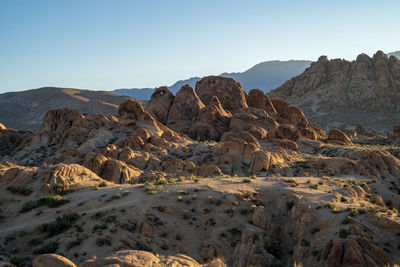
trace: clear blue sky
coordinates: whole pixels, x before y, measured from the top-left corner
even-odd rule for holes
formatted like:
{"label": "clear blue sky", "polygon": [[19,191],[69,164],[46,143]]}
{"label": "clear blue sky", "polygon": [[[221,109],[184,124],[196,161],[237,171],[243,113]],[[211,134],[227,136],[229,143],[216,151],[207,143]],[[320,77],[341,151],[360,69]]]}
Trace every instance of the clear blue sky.
{"label": "clear blue sky", "polygon": [[400,50],[400,1],[339,0],[331,1],[319,1],[197,0],[145,0],[141,1],[127,0],[0,0],[0,92],[23,90],[47,86],[53,86],[108,90],[117,88],[150,87],[169,85],[178,80],[196,76],[242,71],[262,61],[271,60],[305,59],[314,60],[323,54],[331,58],[342,58],[353,59],[361,52],[372,54],[378,50],[389,52]]}

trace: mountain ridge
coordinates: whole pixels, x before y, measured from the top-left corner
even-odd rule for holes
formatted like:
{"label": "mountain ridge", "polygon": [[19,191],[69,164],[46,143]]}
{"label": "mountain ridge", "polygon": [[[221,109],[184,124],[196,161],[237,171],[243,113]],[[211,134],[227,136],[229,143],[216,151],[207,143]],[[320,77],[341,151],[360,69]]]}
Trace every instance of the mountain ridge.
{"label": "mountain ridge", "polygon": [[[225,72],[217,76],[232,78],[241,83],[243,89],[247,92],[252,89],[256,88],[266,92],[277,87],[290,78],[301,73],[304,69],[310,65],[312,61],[304,60],[289,60],[287,61],[274,60],[270,61],[265,61],[257,64],[243,72],[233,72],[229,73]],[[134,88],[130,89],[118,89],[111,91],[117,94],[124,95],[143,100],[149,100],[155,88],[154,89],[148,88]],[[184,85],[188,84],[194,88],[197,81],[201,80],[201,77],[190,77],[192,78],[177,81],[172,85],[167,87],[174,95]]]}

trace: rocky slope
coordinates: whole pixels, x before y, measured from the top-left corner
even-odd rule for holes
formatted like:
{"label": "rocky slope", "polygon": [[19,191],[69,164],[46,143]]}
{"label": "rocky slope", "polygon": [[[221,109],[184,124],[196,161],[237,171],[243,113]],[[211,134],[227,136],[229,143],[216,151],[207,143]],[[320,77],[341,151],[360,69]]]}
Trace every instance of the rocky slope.
{"label": "rocky slope", "polygon": [[[252,89],[257,88],[265,92],[267,92],[276,87],[279,86],[289,79],[303,72],[311,63],[311,61],[303,60],[295,60],[283,61],[276,60],[272,61],[268,61],[262,62],[243,72],[229,73],[223,73],[218,76],[232,78],[241,83],[244,90],[248,92]],[[145,100],[149,100],[155,89],[143,88],[141,89],[120,89],[114,90],[111,92],[121,95],[129,96],[136,99]],[[194,88],[196,82],[200,81],[203,78],[197,77],[193,77],[188,79],[178,81],[167,88],[174,94],[175,94],[179,91],[181,87],[187,84]]]}
{"label": "rocky slope", "polygon": [[329,60],[324,56],[320,57],[318,61],[313,63],[300,75],[293,78],[268,94],[271,98],[280,98],[303,109],[309,120],[326,128],[343,126],[349,128],[354,128],[360,124],[370,130],[390,131],[393,125],[400,121],[400,60],[393,56],[389,57],[379,50],[372,58],[364,54],[359,55],[356,60],[351,62],[340,59]]}
{"label": "rocky slope", "polygon": [[107,115],[116,115],[117,111],[118,105],[124,101],[127,97],[119,96],[109,92],[84,90],[66,88],[46,87],[20,92],[16,92],[0,94],[0,121],[9,127],[20,130],[35,130],[40,129],[42,121],[47,111],[53,109],[58,109],[66,107],[77,110],[79,112],[85,114],[99,113]]}
{"label": "rocky slope", "polygon": [[[359,127],[355,133],[332,129],[327,133],[310,122],[300,108],[278,99],[271,99],[260,90],[252,90],[247,94],[239,83],[229,78],[210,76],[197,82],[195,89],[186,85],[175,96],[165,87],[157,88],[145,108],[137,100],[127,99],[118,108],[118,116],[96,114],[84,115],[72,109],[48,110],[39,133],[19,132],[0,125],[1,158],[0,163],[0,261],[21,266],[33,262],[33,266],[108,266],[244,266],[393,266],[400,262],[399,249],[400,167],[400,127],[396,126],[391,136],[380,136]],[[49,253],[63,254],[64,258]]]}

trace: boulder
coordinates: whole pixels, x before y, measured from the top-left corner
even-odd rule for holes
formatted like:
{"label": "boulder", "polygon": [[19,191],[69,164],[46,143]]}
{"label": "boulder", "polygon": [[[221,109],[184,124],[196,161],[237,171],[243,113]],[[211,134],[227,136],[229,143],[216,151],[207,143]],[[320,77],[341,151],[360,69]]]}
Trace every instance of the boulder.
{"label": "boulder", "polygon": [[95,173],[81,165],[77,164],[59,164],[51,167],[51,173],[49,177],[45,179],[46,186],[45,184],[46,193],[56,192],[57,193],[72,190],[77,190],[79,189],[93,187],[105,181],[102,179]]}
{"label": "boulder", "polygon": [[193,88],[188,85],[184,85],[178,92],[175,97],[174,101],[169,111],[167,122],[167,126],[174,130],[178,132],[182,132],[187,133],[192,125],[192,122],[196,120],[198,116],[201,109],[205,107],[195,92]]}
{"label": "boulder", "polygon": [[171,107],[174,101],[174,97],[172,93],[169,91],[167,87],[163,86],[156,89],[152,95],[151,98],[146,107],[146,110],[156,119],[162,123],[165,124],[167,123],[168,114]]}
{"label": "boulder", "polygon": [[32,263],[32,267],[56,267],[54,266],[61,267],[76,267],[76,265],[68,259],[62,256],[55,254],[42,254],[34,259]]}
{"label": "boulder", "polygon": [[117,160],[112,160],[112,159],[105,162],[104,162],[102,170],[99,176],[106,180],[111,181],[115,183],[121,184],[126,183],[135,183],[138,177],[141,175],[142,171],[132,166],[127,164],[124,162]]}
{"label": "boulder", "polygon": [[350,139],[349,139],[345,133],[340,130],[336,128],[334,128],[330,130],[328,134],[328,141],[332,141],[342,143],[340,144],[351,145],[352,143]]}
{"label": "boulder", "polygon": [[224,110],[217,96],[214,96],[210,104],[200,110],[199,116],[197,121],[192,126],[189,131],[189,135],[192,139],[204,141],[205,140],[212,140],[219,141],[222,134],[228,130],[232,115],[231,113]]}
{"label": "boulder", "polygon": [[283,139],[288,139],[292,141],[295,141],[301,138],[301,134],[299,130],[295,127],[291,125],[287,124],[283,124],[279,125],[275,133],[276,137]]}
{"label": "boulder", "polygon": [[277,113],[277,112],[274,106],[267,95],[264,94],[264,92],[258,89],[252,89],[251,91],[250,89],[247,99],[247,103],[249,107],[257,108],[265,110],[268,113]]}
{"label": "boulder", "polygon": [[230,78],[221,77],[217,76],[209,76],[205,77],[196,83],[196,92],[198,96],[205,105],[209,105],[211,103],[214,96],[217,96],[221,103],[222,107],[226,110],[231,111],[235,111],[241,108],[247,107],[246,95],[242,88],[240,84],[234,80]]}

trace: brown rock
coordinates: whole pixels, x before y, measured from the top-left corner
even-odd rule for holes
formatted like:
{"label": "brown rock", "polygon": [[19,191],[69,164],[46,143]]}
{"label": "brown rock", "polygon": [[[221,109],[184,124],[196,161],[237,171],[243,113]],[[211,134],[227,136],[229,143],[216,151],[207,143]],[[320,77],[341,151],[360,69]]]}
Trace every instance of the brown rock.
{"label": "brown rock", "polygon": [[221,103],[222,107],[226,110],[231,111],[235,111],[239,109],[247,106],[246,99],[246,95],[242,88],[240,84],[234,80],[230,78],[226,78],[217,76],[209,76],[202,79],[196,83],[196,92],[199,97],[204,104],[209,105],[212,101],[213,96],[217,96]]}
{"label": "brown rock", "polygon": [[294,141],[295,141],[301,138],[301,134],[299,130],[295,127],[291,125],[287,124],[283,124],[279,125],[276,131],[276,137],[283,139],[288,139]]}
{"label": "brown rock", "polygon": [[56,192],[72,190],[76,190],[85,188],[93,187],[105,181],[98,176],[98,175],[86,168],[80,165],[76,164],[59,164],[54,166],[54,167],[49,178],[45,179],[47,190],[51,190],[46,193],[50,193],[51,191]]}
{"label": "brown rock", "polygon": [[342,143],[347,145],[351,145],[352,144],[351,140],[347,137],[347,135],[340,130],[335,128],[334,128],[330,130],[328,136],[328,141],[338,141]]}
{"label": "brown rock", "polygon": [[126,183],[134,183],[140,175],[142,171],[132,166],[127,164],[124,162],[117,160],[107,160],[103,165],[102,172],[101,170],[100,177],[101,177],[106,180],[111,181],[115,183],[121,184]]}
{"label": "brown rock", "polygon": [[174,130],[178,132],[182,132],[187,133],[191,126],[193,121],[197,119],[198,116],[201,109],[205,107],[193,89],[193,88],[188,85],[185,85],[180,89],[176,95],[173,103],[169,111],[167,122],[167,126]]}
{"label": "brown rock", "polygon": [[267,95],[263,94],[265,93],[258,89],[252,89],[251,91],[250,89],[247,99],[247,103],[249,107],[257,108],[265,110],[268,113],[277,113],[275,108]]}
{"label": "brown rock", "polygon": [[168,115],[170,108],[173,104],[174,98],[173,94],[168,90],[168,88],[163,86],[156,89],[152,95],[151,98],[146,107],[146,110],[152,115],[159,121],[164,124],[168,123],[167,122]]}
{"label": "brown rock", "polygon": [[212,140],[219,141],[222,134],[228,130],[231,119],[231,113],[224,110],[217,96],[214,96],[212,99],[210,104],[200,110],[198,121],[194,123],[189,131],[189,135],[192,139],[201,140]]}
{"label": "brown rock", "polygon": [[59,255],[55,254],[44,254],[35,258],[32,263],[33,267],[56,267],[54,266],[61,267],[76,267],[76,265],[68,259]]}

